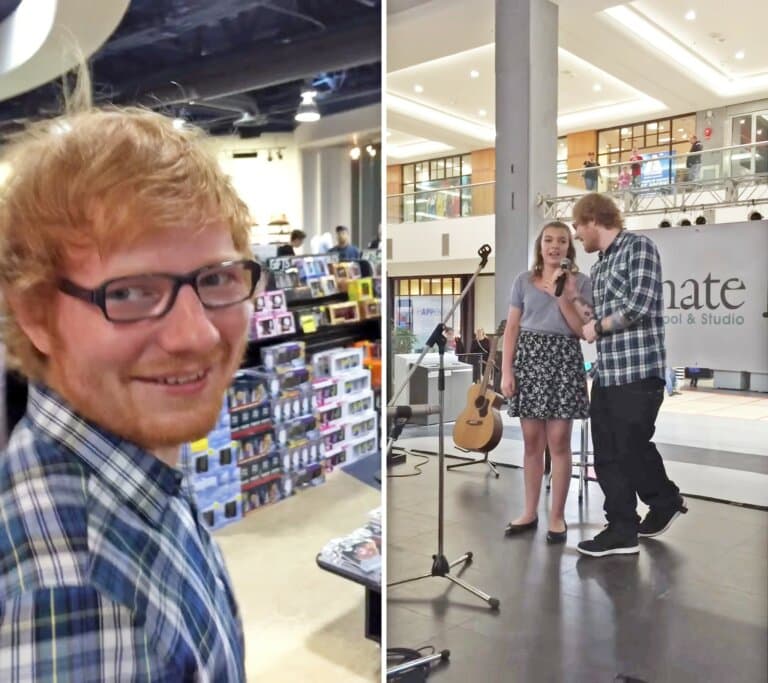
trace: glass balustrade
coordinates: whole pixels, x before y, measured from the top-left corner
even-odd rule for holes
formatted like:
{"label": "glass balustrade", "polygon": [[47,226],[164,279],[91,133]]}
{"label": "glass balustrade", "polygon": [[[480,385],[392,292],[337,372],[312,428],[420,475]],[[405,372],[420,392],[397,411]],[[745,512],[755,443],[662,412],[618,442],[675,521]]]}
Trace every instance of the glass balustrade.
{"label": "glass balustrade", "polygon": [[[679,197],[695,193],[699,204],[737,204],[746,202],[740,200],[739,190],[760,186],[768,188],[768,140],[749,144],[725,147],[693,153],[659,152],[640,155],[644,158],[588,168],[581,166],[568,169],[562,161],[557,164],[557,195],[542,198],[544,203],[573,202],[582,194],[591,191],[610,193],[620,200],[624,211],[656,211],[651,206],[654,200],[672,196]],[[472,183],[387,196],[387,220],[390,224],[431,221],[449,218],[490,215],[495,213],[495,182]],[[752,201],[768,199],[768,189],[761,192],[748,191]],[[662,208],[668,208],[668,201]]]}

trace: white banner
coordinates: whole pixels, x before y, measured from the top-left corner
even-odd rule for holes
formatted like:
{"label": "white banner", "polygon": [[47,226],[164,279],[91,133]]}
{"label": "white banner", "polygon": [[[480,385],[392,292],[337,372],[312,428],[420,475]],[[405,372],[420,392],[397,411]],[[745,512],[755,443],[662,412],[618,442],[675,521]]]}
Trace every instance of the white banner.
{"label": "white banner", "polygon": [[[684,227],[637,231],[654,241],[661,255],[664,284],[666,348],[668,366],[697,366],[711,369],[768,373],[768,220],[743,223]],[[577,264],[586,274],[597,256],[585,254],[578,244]]]}

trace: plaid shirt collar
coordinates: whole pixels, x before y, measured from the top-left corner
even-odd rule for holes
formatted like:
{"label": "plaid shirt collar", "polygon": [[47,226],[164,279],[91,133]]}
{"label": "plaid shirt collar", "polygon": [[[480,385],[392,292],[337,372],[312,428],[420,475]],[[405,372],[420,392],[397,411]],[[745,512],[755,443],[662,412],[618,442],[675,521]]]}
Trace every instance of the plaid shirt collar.
{"label": "plaid shirt collar", "polygon": [[627,231],[626,229],[622,229],[604,251],[598,251],[598,259],[601,261],[615,251],[619,250],[623,241],[624,241]]}
{"label": "plaid shirt collar", "polygon": [[112,490],[116,498],[133,508],[152,525],[159,525],[167,504],[168,497],[179,495],[183,478],[181,472],[169,466],[145,450],[101,428],[79,416],[61,397],[48,387],[32,384],[30,388],[27,415],[34,429],[55,447],[67,449],[93,472]]}

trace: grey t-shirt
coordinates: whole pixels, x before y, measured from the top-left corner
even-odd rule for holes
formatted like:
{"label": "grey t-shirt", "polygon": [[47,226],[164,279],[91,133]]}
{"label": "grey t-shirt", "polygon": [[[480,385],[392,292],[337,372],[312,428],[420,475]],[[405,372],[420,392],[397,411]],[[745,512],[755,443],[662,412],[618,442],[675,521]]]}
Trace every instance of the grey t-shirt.
{"label": "grey t-shirt", "polygon": [[[522,330],[547,334],[555,334],[567,336],[576,336],[567,323],[559,308],[557,301],[553,296],[537,288],[531,280],[532,272],[526,271],[517,276],[511,288],[509,305],[522,310],[520,326]],[[591,285],[589,277],[581,273],[575,273],[578,293],[592,306],[592,301]]]}

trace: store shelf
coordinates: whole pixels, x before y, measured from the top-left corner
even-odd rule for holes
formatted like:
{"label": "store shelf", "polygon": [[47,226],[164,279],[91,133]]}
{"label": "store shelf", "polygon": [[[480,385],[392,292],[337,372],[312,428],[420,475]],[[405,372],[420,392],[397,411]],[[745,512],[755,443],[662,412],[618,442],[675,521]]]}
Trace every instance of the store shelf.
{"label": "store shelf", "polygon": [[300,331],[294,334],[249,341],[245,356],[241,368],[252,367],[262,364],[259,351],[262,347],[274,345],[287,341],[304,341],[308,357],[317,352],[328,350],[340,346],[348,346],[358,341],[369,340],[377,340],[381,338],[381,318],[372,318],[361,321],[320,327],[316,332],[306,334]]}

